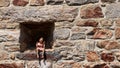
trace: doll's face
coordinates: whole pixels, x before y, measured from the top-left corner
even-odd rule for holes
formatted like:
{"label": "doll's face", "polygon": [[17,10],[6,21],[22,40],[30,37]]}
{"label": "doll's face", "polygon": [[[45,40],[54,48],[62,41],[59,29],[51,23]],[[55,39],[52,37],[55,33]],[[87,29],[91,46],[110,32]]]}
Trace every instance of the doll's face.
{"label": "doll's face", "polygon": [[39,40],[39,42],[43,42],[43,38],[41,37]]}

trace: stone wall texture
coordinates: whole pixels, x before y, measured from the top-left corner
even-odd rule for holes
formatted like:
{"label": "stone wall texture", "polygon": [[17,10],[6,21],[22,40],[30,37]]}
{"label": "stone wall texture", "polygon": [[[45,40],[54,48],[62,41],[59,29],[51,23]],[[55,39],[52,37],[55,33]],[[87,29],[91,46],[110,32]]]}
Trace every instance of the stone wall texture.
{"label": "stone wall texture", "polygon": [[[20,38],[23,39],[27,37],[30,38],[29,34],[32,30],[34,33],[34,28],[38,28],[35,26],[30,26],[31,29],[27,29],[27,25],[31,24],[46,24],[43,26],[38,26],[42,28],[40,29],[36,29],[41,32],[47,32],[47,29],[49,29],[50,25],[47,23],[51,23],[55,25],[52,26],[53,28],[52,35],[47,35],[47,37],[53,38],[52,47],[53,48],[47,49],[46,50],[46,54],[47,58],[46,62],[49,66],[45,68],[47,68],[120,68],[120,0],[0,0],[0,68],[40,68],[39,61],[38,60],[36,54],[35,47],[34,45],[32,49],[26,47],[30,46],[25,44],[27,44],[26,40],[23,40],[23,44],[20,43]],[[25,24],[25,28],[22,28],[23,32],[21,30],[21,24]],[[21,52],[22,48],[25,51]],[[29,36],[24,36],[24,34],[26,34]],[[41,68],[44,68],[44,64]],[[46,29],[42,29],[43,28],[41,27],[46,28]],[[35,34],[30,33],[33,35]]]}

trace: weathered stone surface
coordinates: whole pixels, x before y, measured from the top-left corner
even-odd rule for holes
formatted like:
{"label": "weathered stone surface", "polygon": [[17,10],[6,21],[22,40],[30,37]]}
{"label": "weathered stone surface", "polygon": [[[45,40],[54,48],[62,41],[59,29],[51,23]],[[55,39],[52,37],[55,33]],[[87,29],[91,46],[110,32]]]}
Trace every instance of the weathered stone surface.
{"label": "weathered stone surface", "polygon": [[15,41],[16,39],[17,38],[11,35],[8,35],[5,37],[7,41]]}
{"label": "weathered stone surface", "polygon": [[55,47],[68,46],[73,46],[73,43],[68,41],[62,41],[60,42],[56,42]]}
{"label": "weathered stone surface", "polygon": [[117,43],[119,42],[106,40],[104,41],[102,41],[98,42],[97,46],[101,48],[104,48],[108,50],[112,49],[116,49],[119,48],[120,44]]}
{"label": "weathered stone surface", "polygon": [[104,64],[99,64],[94,66],[93,68],[110,68],[107,64],[103,63]]}
{"label": "weathered stone surface", "polygon": [[24,63],[22,62],[11,62],[13,61],[9,62],[5,61],[7,62],[2,63],[4,62],[0,63],[0,68],[24,68]]}
{"label": "weathered stone surface", "polygon": [[9,52],[21,51],[20,50],[20,46],[7,46],[9,47],[5,47],[5,50]]}
{"label": "weathered stone surface", "polygon": [[66,3],[69,5],[82,5],[88,3],[95,3],[99,1],[97,0],[66,0]]}
{"label": "weathered stone surface", "polygon": [[100,60],[99,59],[99,57],[96,52],[92,51],[88,51],[90,52],[87,52],[86,56],[87,54],[87,60],[92,62]]}
{"label": "weathered stone surface", "polygon": [[30,5],[33,6],[43,6],[44,4],[44,0],[30,0]]}
{"label": "weathered stone surface", "polygon": [[3,42],[4,48],[5,50],[9,52],[21,51],[20,50],[20,44],[19,43],[11,42],[5,42],[4,44]]}
{"label": "weathered stone surface", "polygon": [[86,38],[85,33],[73,33],[71,36],[71,40],[76,40],[85,39]]}
{"label": "weathered stone surface", "polygon": [[0,42],[5,42],[6,41],[5,37],[0,37]]}
{"label": "weathered stone surface", "polygon": [[119,62],[120,60],[120,51],[115,51],[114,54],[116,57]]}
{"label": "weathered stone surface", "polygon": [[120,11],[119,13],[120,9],[117,8],[120,8],[119,3],[114,3],[116,4],[111,4],[106,6],[106,13],[105,11],[106,18],[119,18],[120,16]]}
{"label": "weathered stone surface", "polygon": [[5,29],[6,26],[5,23],[0,23],[0,29]]}
{"label": "weathered stone surface", "polygon": [[84,68],[110,68],[107,63],[99,62],[97,63],[88,63],[84,65]]}
{"label": "weathered stone surface", "polygon": [[111,53],[102,53],[101,55],[101,59],[105,61],[106,62],[110,62],[114,61],[115,58],[113,54]]}
{"label": "weathered stone surface", "polygon": [[10,2],[10,0],[0,0],[0,7],[5,7],[9,6]]}
{"label": "weathered stone surface", "polygon": [[89,51],[94,51],[95,47],[95,42],[90,40],[82,40],[84,41],[75,42],[75,48],[72,48],[78,52],[72,52],[75,53],[84,52],[82,53]]}
{"label": "weathered stone surface", "polygon": [[84,33],[89,29],[85,28],[82,28],[78,26],[73,26],[75,27],[72,27],[71,31],[74,33],[80,33],[78,32],[83,33]]}
{"label": "weathered stone surface", "polygon": [[26,6],[28,4],[28,0],[13,0],[13,4],[16,6]]}
{"label": "weathered stone surface", "polygon": [[115,37],[116,39],[120,39],[120,28],[116,28],[115,33]]}
{"label": "weathered stone surface", "polygon": [[56,63],[53,65],[53,68],[82,68],[80,63],[79,62],[69,61],[60,61]]}
{"label": "weathered stone surface", "polygon": [[103,15],[101,7],[98,5],[89,5],[81,7],[80,14],[81,18],[86,18],[84,19],[89,18],[101,18],[105,16]]}
{"label": "weathered stone surface", "polygon": [[19,27],[19,23],[6,23],[5,28],[10,29],[18,29]]}
{"label": "weathered stone surface", "polygon": [[77,21],[76,25],[79,26],[88,26],[97,27],[98,26],[98,22],[94,20],[80,20],[78,21]]}
{"label": "weathered stone surface", "polygon": [[64,0],[46,0],[48,5],[56,5],[63,4]]}
{"label": "weathered stone surface", "polygon": [[102,27],[109,28],[113,25],[113,21],[109,19],[102,19],[104,20],[100,20],[100,23]]}
{"label": "weathered stone surface", "polygon": [[113,68],[120,68],[120,62],[113,62],[109,65]]}
{"label": "weathered stone surface", "polygon": [[106,2],[109,3],[113,3],[117,0],[101,0],[101,2],[106,3]]}
{"label": "weathered stone surface", "polygon": [[7,52],[2,50],[0,52],[0,60],[7,60],[9,57]]}
{"label": "weathered stone surface", "polygon": [[[37,56],[36,52],[29,52],[25,53],[20,53],[16,54],[16,57],[21,60],[37,60]],[[54,52],[49,51],[45,52],[46,54],[46,58],[51,60],[56,61],[60,59],[62,57],[56,52]]]}
{"label": "weathered stone surface", "polygon": [[9,8],[5,9],[7,8],[0,8],[0,19],[10,19],[11,21],[24,22],[36,23],[34,22],[39,23],[46,22],[50,22],[54,23],[56,21],[73,21],[75,17],[76,17],[78,13],[78,9],[75,7],[67,7],[67,6],[65,7],[64,5],[64,9],[62,6],[46,6],[44,7],[39,8],[39,7],[34,8],[36,7],[23,8],[25,7],[21,8],[11,8],[13,7]]}
{"label": "weathered stone surface", "polygon": [[[52,62],[51,62],[47,60],[45,62],[42,60],[40,61],[41,63],[39,65],[39,61],[30,61],[26,61],[25,63],[27,68],[52,68]],[[45,64],[44,65],[44,63],[45,63]]]}
{"label": "weathered stone surface", "polygon": [[113,35],[112,31],[107,29],[95,28],[93,30],[87,33],[87,34],[93,36],[89,38],[100,39],[105,39],[109,38],[110,39]]}
{"label": "weathered stone surface", "polygon": [[68,29],[57,29],[56,31],[55,29],[54,35],[55,39],[59,39],[64,40],[69,38],[70,34],[70,30]]}
{"label": "weathered stone surface", "polygon": [[116,26],[120,26],[120,19],[117,19],[116,22]]}

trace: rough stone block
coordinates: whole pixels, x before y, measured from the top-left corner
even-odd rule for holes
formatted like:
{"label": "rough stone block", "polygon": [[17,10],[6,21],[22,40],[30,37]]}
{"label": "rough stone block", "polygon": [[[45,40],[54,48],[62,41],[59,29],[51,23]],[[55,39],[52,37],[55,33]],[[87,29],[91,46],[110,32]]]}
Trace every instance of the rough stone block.
{"label": "rough stone block", "polygon": [[28,0],[13,0],[13,5],[18,6],[26,6],[28,4]]}
{"label": "rough stone block", "polygon": [[115,53],[114,51],[114,54],[119,62],[120,60],[120,51],[116,51]]}
{"label": "rough stone block", "polygon": [[69,5],[82,5],[88,3],[95,3],[99,1],[97,0],[66,0],[66,3]]}
{"label": "rough stone block", "polygon": [[44,4],[44,0],[30,0],[30,5],[33,6],[43,6]]}
{"label": "rough stone block", "polygon": [[98,21],[92,20],[80,20],[76,22],[76,25],[79,26],[86,26],[97,27],[98,25]]}
{"label": "rough stone block", "polygon": [[[95,28],[93,30],[87,33],[88,37],[89,38],[100,39],[104,39],[109,38],[110,39],[113,35],[112,31],[107,29]],[[91,36],[93,37],[89,37],[89,35]]]}
{"label": "rough stone block", "polygon": [[106,18],[119,18],[120,16],[120,12],[118,11],[120,11],[119,7],[120,9],[119,3],[114,3],[116,4],[111,4],[106,6],[106,10],[105,14]]}
{"label": "rough stone block", "polygon": [[78,26],[73,26],[71,30],[73,33],[80,33],[78,32],[82,33],[86,33],[88,29],[86,28],[82,28]]}
{"label": "rough stone block", "polygon": [[55,39],[59,39],[64,40],[69,38],[70,34],[70,30],[68,29],[57,29],[56,31],[55,29],[54,35]]}
{"label": "rough stone block", "polygon": [[116,26],[120,26],[120,19],[117,19],[116,22]]}
{"label": "rough stone block", "polygon": [[111,62],[115,60],[115,58],[113,54],[111,53],[102,53],[101,55],[101,59],[105,61],[106,62]]}
{"label": "rough stone block", "polygon": [[71,40],[76,40],[85,39],[86,38],[85,33],[73,33],[71,36]]}
{"label": "rough stone block", "polygon": [[64,0],[46,0],[48,5],[56,5],[63,4]]}
{"label": "rough stone block", "polygon": [[88,51],[90,52],[87,52],[86,56],[87,54],[87,60],[91,62],[94,62],[99,60],[99,57],[96,52],[92,51]]}
{"label": "rough stone block", "polygon": [[98,5],[86,5],[88,6],[83,6],[80,11],[80,14],[81,18],[86,18],[84,19],[89,18],[103,18],[104,16],[102,12],[102,10],[100,6]]}
{"label": "rough stone block", "polygon": [[[38,58],[37,59],[37,54],[34,52],[29,52],[25,53],[20,53],[16,54],[16,57],[21,60],[37,60]],[[62,57],[58,54],[60,53],[50,51],[46,51],[45,54],[46,54],[46,58],[51,60],[56,61],[60,59]]]}
{"label": "rough stone block", "polygon": [[31,68],[44,68],[42,67],[47,68],[52,68],[52,62],[51,62],[47,60],[45,61],[41,60],[40,62],[42,63],[39,63],[39,61],[28,61],[24,64],[27,64],[26,67]]}
{"label": "rough stone block", "polygon": [[0,7],[5,7],[9,6],[10,2],[10,0],[0,0]]}
{"label": "rough stone block", "polygon": [[64,41],[62,42],[56,42],[55,46],[53,47],[57,47],[66,46],[73,46],[73,43],[68,41]]}
{"label": "rough stone block", "polygon": [[115,49],[119,49],[120,44],[116,41],[112,41],[107,40],[103,41],[98,42],[97,46],[101,48],[104,48],[108,50]]}
{"label": "rough stone block", "polygon": [[120,28],[116,28],[115,33],[115,37],[116,39],[120,39]]}
{"label": "rough stone block", "polygon": [[9,57],[7,52],[2,50],[0,52],[0,60],[7,60]]}
{"label": "rough stone block", "polygon": [[113,3],[117,0],[101,0],[101,2],[106,3]]}
{"label": "rough stone block", "polygon": [[82,67],[81,63],[72,61],[60,61],[56,63],[53,65],[53,68],[82,68]]}
{"label": "rough stone block", "polygon": [[51,22],[53,23],[57,21],[70,21],[70,22],[74,20],[78,13],[78,8],[74,7],[70,7],[64,6],[64,9],[63,6],[46,6],[44,7],[40,7],[42,8],[36,7],[31,7],[24,9],[26,8],[11,8],[11,7],[7,9],[3,8],[0,8],[1,12],[0,10],[0,19],[9,19],[12,21],[10,22],[17,21],[18,23],[21,22],[27,22],[28,24],[28,22],[32,23],[31,22],[35,23],[36,21],[36,23]]}
{"label": "rough stone block", "polygon": [[22,62],[13,62],[11,61],[7,62],[8,61],[0,63],[0,68],[24,68],[24,63]]}
{"label": "rough stone block", "polygon": [[104,20],[100,20],[100,25],[105,28],[109,28],[113,25],[113,21],[109,19],[102,19]]}

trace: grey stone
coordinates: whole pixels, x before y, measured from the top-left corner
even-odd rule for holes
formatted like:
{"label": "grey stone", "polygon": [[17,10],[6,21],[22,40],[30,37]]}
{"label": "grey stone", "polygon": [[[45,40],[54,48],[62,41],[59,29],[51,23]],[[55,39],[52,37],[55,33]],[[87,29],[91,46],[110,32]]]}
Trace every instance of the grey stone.
{"label": "grey stone", "polygon": [[113,3],[117,0],[101,0],[101,2],[106,3]]}
{"label": "grey stone", "polygon": [[6,37],[0,37],[0,42],[3,42],[8,41],[4,38]]}
{"label": "grey stone", "polygon": [[73,33],[71,37],[71,40],[74,40],[85,39],[86,37],[84,33]]}
{"label": "grey stone", "polygon": [[46,0],[47,2],[47,4],[53,5],[57,4],[55,5],[63,4],[64,0]]}
{"label": "grey stone", "polygon": [[107,18],[119,18],[120,16],[120,5],[119,7],[120,4],[118,3],[114,4],[111,4],[106,6],[106,10],[105,14]]}
{"label": "grey stone", "polygon": [[64,40],[69,38],[70,34],[70,33],[69,29],[57,29],[59,30],[55,30],[54,35],[55,39],[59,39]]}
{"label": "grey stone", "polygon": [[10,19],[11,23],[12,21],[15,22],[25,22],[23,23],[28,22],[34,23],[32,22],[36,23],[34,22],[38,23],[43,22],[50,22],[54,23],[56,21],[73,21],[76,16],[77,16],[78,10],[77,8],[73,7],[67,7],[67,6],[63,8],[63,6],[45,6],[47,7],[43,7],[39,8],[38,7],[34,8],[36,7],[23,8],[25,7],[21,8],[12,8],[14,7],[9,8],[5,9],[7,8],[0,8],[0,19],[4,20],[5,18],[5,20]]}
{"label": "grey stone", "polygon": [[69,5],[82,5],[88,3],[95,3],[99,1],[97,0],[66,0],[66,3]]}

